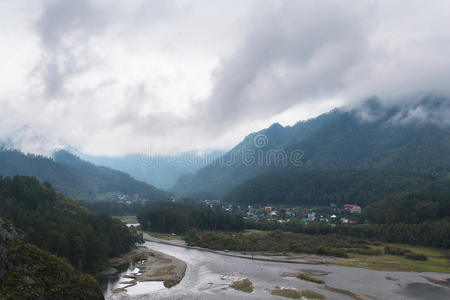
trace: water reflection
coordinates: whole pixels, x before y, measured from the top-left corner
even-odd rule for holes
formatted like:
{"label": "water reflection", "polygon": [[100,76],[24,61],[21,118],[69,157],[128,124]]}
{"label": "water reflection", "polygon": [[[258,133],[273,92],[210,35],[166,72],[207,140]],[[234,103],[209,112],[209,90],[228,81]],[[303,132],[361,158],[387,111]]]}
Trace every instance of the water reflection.
{"label": "water reflection", "polygon": [[[450,299],[450,289],[434,285],[431,291],[430,286],[417,285],[413,283],[428,283],[424,276],[429,276],[443,279],[447,278],[446,274],[386,271],[377,271],[355,268],[326,265],[310,265],[261,261],[244,259],[220,255],[213,253],[156,243],[146,242],[145,246],[151,249],[162,252],[182,260],[188,264],[185,276],[180,283],[169,289],[158,289],[156,285],[149,284],[149,290],[139,290],[139,294],[117,294],[106,298],[112,300],[131,300],[166,299],[170,300],[201,299],[249,299],[274,299],[269,290],[277,287],[283,287],[312,290],[325,296],[329,299],[344,300],[349,299],[347,295],[326,290],[320,285],[293,277],[284,277],[283,273],[296,273],[314,270],[325,275],[314,276],[326,281],[327,285],[358,294],[362,297],[369,296],[374,299],[428,299],[433,296],[432,300],[445,299]],[[253,282],[254,292],[247,294],[230,288],[231,282],[237,278],[248,278]],[[395,278],[394,282],[386,278]]]}
{"label": "water reflection", "polygon": [[149,281],[145,282],[139,282],[137,285],[127,288],[127,294],[131,296],[135,296],[152,293],[153,292],[162,290],[166,289],[162,281]]}
{"label": "water reflection", "polygon": [[140,275],[140,271],[139,267],[142,262],[137,262],[123,265],[118,267],[119,273],[105,276],[99,279],[105,297],[108,298],[117,293],[124,292],[131,296],[135,296],[165,289],[163,282],[161,281],[136,282],[134,279],[136,275]]}

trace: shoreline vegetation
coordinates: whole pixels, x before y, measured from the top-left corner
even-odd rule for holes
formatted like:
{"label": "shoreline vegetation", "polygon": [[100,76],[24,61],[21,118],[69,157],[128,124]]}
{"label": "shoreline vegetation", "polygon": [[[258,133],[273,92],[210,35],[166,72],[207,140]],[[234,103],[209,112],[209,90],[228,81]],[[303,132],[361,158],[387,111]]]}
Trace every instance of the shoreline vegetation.
{"label": "shoreline vegetation", "polygon": [[325,299],[327,298],[323,295],[314,291],[308,290],[300,290],[293,288],[284,288],[276,287],[272,290],[269,292],[273,295],[287,298],[296,299],[313,299],[318,300]]}
{"label": "shoreline vegetation", "polygon": [[245,278],[244,279],[236,280],[231,283],[230,287],[236,290],[241,291],[247,293],[252,293],[254,289],[253,286],[253,284],[249,279]]}
{"label": "shoreline vegetation", "polygon": [[139,269],[139,273],[135,275],[127,275],[130,280],[127,283],[126,287],[117,289],[112,292],[116,293],[126,291],[127,287],[134,286],[140,282],[153,281],[162,281],[165,287],[169,288],[179,283],[184,277],[187,266],[186,263],[176,258],[160,252],[139,245],[138,247],[120,256],[110,259],[109,264],[112,268],[104,272],[105,276],[112,273],[120,273],[116,268],[117,268],[126,264],[135,263]]}
{"label": "shoreline vegetation", "polygon": [[[334,257],[326,255],[287,252],[283,253],[256,251],[232,251],[229,249],[213,249],[194,245],[190,245],[184,240],[185,236],[175,236],[160,233],[155,236],[154,233],[144,232],[143,237],[145,241],[161,243],[181,247],[241,258],[267,261],[306,264],[328,264],[351,267],[356,267],[374,270],[395,271],[430,272],[445,273],[450,273],[450,250],[448,249],[401,244],[385,243],[376,243],[368,245],[369,249],[378,250],[380,254],[374,255],[354,253],[348,253],[348,257]],[[407,250],[414,253],[426,255],[428,259],[423,261],[412,260],[400,255],[384,254],[384,247],[393,247]],[[265,235],[271,234],[273,232],[246,232],[244,235],[256,234]],[[226,234],[237,234],[228,231]]]}
{"label": "shoreline vegetation", "polygon": [[378,270],[450,273],[450,241],[448,237],[450,232],[450,223],[448,217],[450,210],[449,193],[441,192],[413,192],[396,194],[368,205],[359,217],[360,225],[330,224],[316,220],[308,224],[304,224],[297,219],[281,222],[274,220],[245,221],[239,207],[222,208],[192,203],[186,200],[175,203],[154,203],[136,215],[142,230],[167,243],[237,257],[270,261],[310,264],[329,264]]}

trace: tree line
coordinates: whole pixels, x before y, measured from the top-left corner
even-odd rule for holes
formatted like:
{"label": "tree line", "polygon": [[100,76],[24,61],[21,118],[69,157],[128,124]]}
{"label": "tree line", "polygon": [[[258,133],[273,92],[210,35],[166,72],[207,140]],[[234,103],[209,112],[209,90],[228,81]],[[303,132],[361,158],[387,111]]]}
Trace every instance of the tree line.
{"label": "tree line", "polygon": [[162,202],[148,206],[144,211],[137,214],[137,218],[139,222],[144,230],[171,233],[184,233],[191,229],[212,230],[240,230],[244,229],[244,222],[241,216],[218,209],[213,209],[194,204]]}
{"label": "tree line", "polygon": [[399,223],[414,224],[418,224],[427,221],[434,221],[450,218],[450,192],[434,192],[432,193],[416,192],[414,193],[402,193],[393,195],[369,205],[364,211],[363,217],[377,224],[395,224]]}
{"label": "tree line", "polygon": [[371,239],[389,242],[403,243],[450,248],[450,193],[442,192],[440,193],[403,193],[392,196],[369,205],[363,212],[361,219],[366,221],[370,224],[358,225],[343,225],[331,226],[325,223],[315,222],[308,224],[304,224],[296,220],[281,224],[277,222],[258,222],[246,220],[245,227],[249,229],[270,230],[280,229],[284,231],[317,235],[338,234],[355,237]]}
{"label": "tree line", "polygon": [[234,188],[224,199],[229,202],[254,205],[259,204],[274,204],[327,206],[331,203],[341,204],[352,203],[365,206],[391,195],[402,192],[448,190],[450,185],[450,179],[432,175],[389,171],[375,171],[348,170],[344,171],[314,171],[292,172],[270,172],[248,180]]}
{"label": "tree line", "polygon": [[36,178],[21,176],[8,177],[2,178],[0,175],[0,215],[7,218],[18,228],[24,232],[26,241],[68,260],[73,266],[82,271],[93,273],[101,269],[107,262],[108,258],[127,252],[138,242],[143,242],[142,237],[133,228],[129,228],[121,222],[106,215],[90,211],[69,198],[55,192],[50,183],[46,182],[41,185]]}

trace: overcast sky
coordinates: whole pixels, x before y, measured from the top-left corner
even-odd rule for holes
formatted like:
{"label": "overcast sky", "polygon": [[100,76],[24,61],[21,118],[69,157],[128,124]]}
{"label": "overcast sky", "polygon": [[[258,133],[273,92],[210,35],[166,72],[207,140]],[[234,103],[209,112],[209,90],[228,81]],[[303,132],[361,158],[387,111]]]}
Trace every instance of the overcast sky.
{"label": "overcast sky", "polygon": [[194,1],[142,0],[111,1],[101,0],[17,0],[0,2],[0,139],[8,139],[25,151],[46,153],[56,146],[69,145],[89,154],[117,155],[147,151],[170,153],[194,149],[229,148],[249,133],[266,127],[275,121],[287,126],[339,106],[354,105],[373,95],[378,95],[385,102],[398,101],[418,92],[450,92],[450,1],[364,1],[360,0],[336,1],[252,0],[226,1],[198,0]]}

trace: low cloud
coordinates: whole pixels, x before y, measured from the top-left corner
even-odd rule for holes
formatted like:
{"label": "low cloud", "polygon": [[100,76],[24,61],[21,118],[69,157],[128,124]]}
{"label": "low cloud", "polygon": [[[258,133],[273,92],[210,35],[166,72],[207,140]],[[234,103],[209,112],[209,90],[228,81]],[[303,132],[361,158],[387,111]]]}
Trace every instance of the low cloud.
{"label": "low cloud", "polygon": [[449,1],[439,1],[429,4],[422,1],[243,1],[140,1],[42,0],[31,4],[27,1],[1,4],[0,41],[4,46],[0,50],[0,57],[10,58],[0,82],[5,88],[0,94],[0,139],[11,141],[26,151],[45,153],[57,145],[70,145],[88,153],[115,155],[142,151],[151,146],[162,152],[176,152],[199,148],[231,147],[250,131],[258,130],[281,118],[287,125],[332,108],[337,104],[349,107],[357,107],[369,97],[376,95],[383,105],[399,105],[409,109],[392,122],[406,122],[410,120],[437,120],[442,123],[448,122],[449,116],[447,109],[436,112],[422,105],[413,106],[418,95],[429,94],[448,95],[450,88],[446,79],[450,77],[450,30],[447,25]]}

